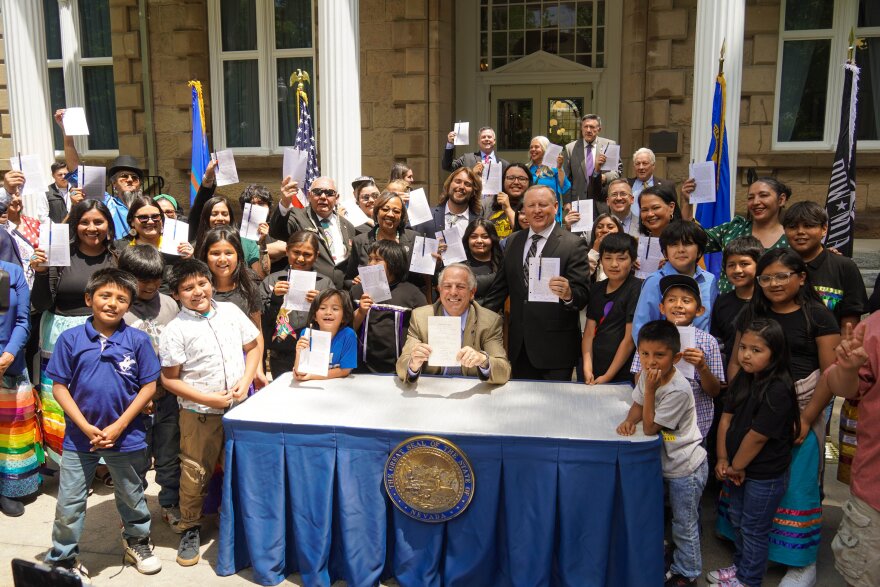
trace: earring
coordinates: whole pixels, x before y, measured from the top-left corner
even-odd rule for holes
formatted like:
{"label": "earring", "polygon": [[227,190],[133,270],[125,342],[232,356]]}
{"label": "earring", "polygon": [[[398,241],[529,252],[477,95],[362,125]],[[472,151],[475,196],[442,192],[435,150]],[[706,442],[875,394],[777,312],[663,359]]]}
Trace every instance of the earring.
{"label": "earring", "polygon": [[128,232],[128,235],[133,238],[137,236],[137,234],[134,228],[132,227],[131,227]]}

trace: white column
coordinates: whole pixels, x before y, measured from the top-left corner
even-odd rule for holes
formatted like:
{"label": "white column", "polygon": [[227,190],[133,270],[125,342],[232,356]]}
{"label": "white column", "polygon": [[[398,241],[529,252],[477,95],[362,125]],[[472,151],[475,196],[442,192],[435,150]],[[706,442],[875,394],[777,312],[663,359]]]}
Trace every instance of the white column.
{"label": "white column", "polygon": [[704,161],[709,149],[711,134],[711,121],[715,82],[718,70],[718,62],[722,44],[726,41],[724,72],[726,83],[726,122],[730,171],[731,217],[734,211],[736,189],[738,140],[739,131],[745,8],[745,0],[699,0],[697,12],[691,141],[691,160]]}
{"label": "white column", "polygon": [[[55,161],[54,154],[50,106],[45,33],[43,19],[43,2],[7,2],[2,6],[10,112],[14,153],[39,155],[42,159],[45,176],[44,186],[48,186],[51,181],[50,165]],[[48,206],[43,207],[45,196],[40,199],[28,196],[24,200],[24,213],[31,216],[41,216],[48,213]]]}
{"label": "white column", "polygon": [[359,0],[318,1],[318,90],[320,170],[322,175],[331,177],[336,181],[337,189],[344,194],[350,192],[350,182],[361,173],[361,139],[359,69]]}

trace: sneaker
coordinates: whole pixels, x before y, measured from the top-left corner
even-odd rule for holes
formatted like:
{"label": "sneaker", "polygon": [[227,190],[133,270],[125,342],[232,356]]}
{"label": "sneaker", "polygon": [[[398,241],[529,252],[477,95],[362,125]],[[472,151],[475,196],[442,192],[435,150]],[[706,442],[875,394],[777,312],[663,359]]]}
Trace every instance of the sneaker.
{"label": "sneaker", "polygon": [[154,554],[147,536],[142,538],[124,538],[123,543],[125,555],[125,561],[134,564],[138,572],[147,575],[151,575],[159,572],[162,568],[160,559]]}
{"label": "sneaker", "polygon": [[66,561],[59,561],[51,565],[55,569],[73,576],[79,578],[81,582],[86,579],[91,578],[87,569],[78,559],[71,559]]}
{"label": "sneaker", "polygon": [[790,567],[778,586],[782,587],[812,587],[816,585],[817,581],[817,573],[815,563],[804,567]]}
{"label": "sneaker", "polygon": [[720,587],[744,587],[744,585],[735,577],[730,578],[730,579],[722,581],[716,585]]}
{"label": "sneaker", "polygon": [[182,566],[192,566],[198,563],[200,559],[200,531],[199,527],[193,527],[183,531],[179,545],[176,561]]}
{"label": "sneaker", "polygon": [[711,584],[720,584],[724,581],[727,581],[736,577],[736,565],[732,565],[728,567],[715,570],[708,572],[706,578],[707,582]]}
{"label": "sneaker", "polygon": [[178,534],[183,533],[178,527],[181,517],[181,513],[178,505],[174,505],[169,507],[162,507],[162,519],[168,524],[172,531]]}
{"label": "sneaker", "polygon": [[664,584],[664,587],[685,587],[698,584],[696,578],[690,578],[677,574],[668,575]]}
{"label": "sneaker", "polygon": [[6,516],[13,517],[18,517],[24,515],[24,505],[20,501],[10,498],[4,496],[0,496],[0,509]]}

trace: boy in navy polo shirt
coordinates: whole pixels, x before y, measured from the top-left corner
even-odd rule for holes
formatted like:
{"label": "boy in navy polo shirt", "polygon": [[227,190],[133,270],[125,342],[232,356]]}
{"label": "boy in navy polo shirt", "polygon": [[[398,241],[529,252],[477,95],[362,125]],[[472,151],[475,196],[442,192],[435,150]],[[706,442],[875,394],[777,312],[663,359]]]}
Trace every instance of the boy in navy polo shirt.
{"label": "boy in navy polo shirt", "polygon": [[104,460],[114,481],[116,506],[123,522],[123,542],[126,560],[135,564],[139,573],[152,574],[161,571],[161,563],[151,550],[149,538],[151,520],[139,472],[144,468],[147,455],[144,423],[141,413],[155,392],[160,365],[147,334],[124,324],[123,318],[137,292],[137,282],[130,274],[115,268],[105,268],[94,273],[87,283],[84,299],[94,314],[86,323],[62,332],[46,371],[54,382],[53,395],[65,413],[66,426],[55,516],[52,535],[53,546],[45,561],[79,575],[88,574],[77,558],[85,516],[87,494],[100,459]]}

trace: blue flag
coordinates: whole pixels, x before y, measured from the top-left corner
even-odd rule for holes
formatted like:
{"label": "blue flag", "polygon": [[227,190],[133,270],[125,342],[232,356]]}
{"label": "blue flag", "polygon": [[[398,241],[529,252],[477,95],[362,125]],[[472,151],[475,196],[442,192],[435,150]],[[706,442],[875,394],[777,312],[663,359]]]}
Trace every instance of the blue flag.
{"label": "blue flag", "polygon": [[194,201],[210,158],[205,131],[205,120],[202,93],[202,87],[200,81],[191,81],[187,83],[192,89],[192,141],[190,183],[190,206]]}
{"label": "blue flag", "polygon": [[[705,230],[730,221],[730,172],[728,158],[728,149],[725,114],[726,83],[722,72],[717,76],[713,103],[712,124],[712,136],[706,161],[713,161],[715,165],[716,191],[716,199],[714,203],[702,203],[697,205],[696,219]],[[717,276],[723,275],[722,258],[722,252],[707,254],[705,258],[706,269]]]}

